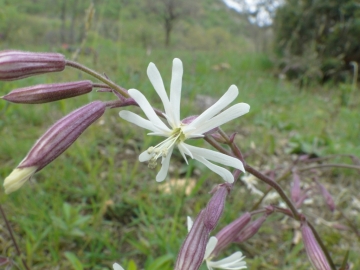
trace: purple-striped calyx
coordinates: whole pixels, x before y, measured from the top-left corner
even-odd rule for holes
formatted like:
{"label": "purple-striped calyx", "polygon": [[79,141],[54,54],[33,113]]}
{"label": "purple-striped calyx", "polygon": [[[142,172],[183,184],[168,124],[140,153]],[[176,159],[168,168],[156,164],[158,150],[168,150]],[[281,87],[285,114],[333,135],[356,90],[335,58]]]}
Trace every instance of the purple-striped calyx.
{"label": "purple-striped calyx", "polygon": [[209,229],[207,230],[212,231],[216,226],[223,212],[225,201],[231,187],[231,185],[227,183],[226,183],[218,185],[215,189],[214,194],[208,203],[206,209],[205,208],[204,225]]}
{"label": "purple-striped calyx", "polygon": [[106,106],[102,101],[94,101],[70,113],[58,121],[45,132],[37,141],[28,153],[27,155],[5,180],[4,183],[5,193],[8,194],[15,191],[21,187],[35,172],[39,171],[65,151],[85,130],[105,112]]}
{"label": "purple-striped calyx", "polygon": [[190,231],[187,236],[180,250],[175,267],[175,270],[197,270],[201,265],[203,261],[205,253],[207,243],[209,236],[210,231],[205,227],[204,222],[205,210],[202,210],[199,214],[192,226]]}
{"label": "purple-striped calyx", "polygon": [[28,52],[13,50],[6,50],[4,51],[0,51],[0,80],[8,81],[20,79],[28,77],[33,75],[46,73],[53,72],[58,72],[64,70],[66,63],[64,55],[57,53],[40,53]]}
{"label": "purple-striped calyx", "polygon": [[268,214],[266,213],[259,218],[252,222],[243,229],[238,235],[235,240],[237,242],[243,242],[249,239],[256,234],[265,221],[266,221]]}
{"label": "purple-striped calyx", "polygon": [[8,94],[2,97],[3,99],[13,103],[34,104],[50,102],[73,97],[88,93],[92,91],[92,82],[88,80],[83,81],[69,82],[65,83],[47,84],[43,84],[27,87],[16,89],[12,91]]}
{"label": "purple-striped calyx", "polygon": [[301,223],[301,230],[303,241],[307,255],[314,269],[319,270],[331,270],[331,268],[324,253],[316,239],[314,234],[312,230],[306,221],[307,220],[302,220]]}
{"label": "purple-striped calyx", "polygon": [[239,233],[243,230],[250,221],[251,219],[251,215],[248,211],[241,216],[237,219],[228,225],[226,226],[216,234],[216,238],[218,239],[217,245],[213,251],[213,256],[215,256],[222,250],[231,243],[235,241],[235,239]]}

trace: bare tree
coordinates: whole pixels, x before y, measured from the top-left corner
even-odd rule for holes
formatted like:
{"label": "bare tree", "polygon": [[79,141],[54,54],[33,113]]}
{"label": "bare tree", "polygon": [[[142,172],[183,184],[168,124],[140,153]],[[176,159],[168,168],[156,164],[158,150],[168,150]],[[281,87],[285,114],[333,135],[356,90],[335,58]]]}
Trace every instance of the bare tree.
{"label": "bare tree", "polygon": [[259,26],[264,27],[269,26],[272,22],[275,15],[276,9],[282,5],[284,1],[282,0],[234,0],[238,4],[238,8],[240,12],[249,16],[249,20],[253,23],[257,24]]}
{"label": "bare tree", "polygon": [[152,13],[154,13],[157,17],[163,24],[165,32],[165,46],[169,47],[171,34],[175,24],[178,20],[187,17],[192,16],[196,14],[199,8],[197,1],[191,0],[146,0],[146,9]]}

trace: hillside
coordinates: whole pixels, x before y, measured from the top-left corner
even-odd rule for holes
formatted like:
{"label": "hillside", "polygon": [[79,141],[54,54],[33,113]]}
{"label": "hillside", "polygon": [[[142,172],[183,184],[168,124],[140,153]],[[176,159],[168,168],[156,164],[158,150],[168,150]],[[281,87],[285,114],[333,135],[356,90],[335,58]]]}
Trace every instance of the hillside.
{"label": "hillside", "polygon": [[[48,5],[46,0],[31,1],[19,0],[15,5],[12,1],[1,0],[0,21],[0,48],[15,46],[19,48],[29,44],[51,48],[55,48],[66,45],[74,48],[80,44],[85,34],[86,11],[90,5],[90,1],[53,1],[53,5]],[[171,35],[170,47],[176,49],[219,50],[236,50],[240,48],[244,50],[251,50],[252,46],[248,37],[249,33],[249,24],[246,18],[231,10],[220,0],[201,0],[196,7],[195,13],[176,20]],[[94,1],[95,14],[91,19],[91,24],[86,45],[91,46],[99,39],[103,39],[118,43],[124,46],[151,48],[160,48],[164,46],[165,33],[162,16],[151,13],[146,0],[125,1],[109,0]]]}

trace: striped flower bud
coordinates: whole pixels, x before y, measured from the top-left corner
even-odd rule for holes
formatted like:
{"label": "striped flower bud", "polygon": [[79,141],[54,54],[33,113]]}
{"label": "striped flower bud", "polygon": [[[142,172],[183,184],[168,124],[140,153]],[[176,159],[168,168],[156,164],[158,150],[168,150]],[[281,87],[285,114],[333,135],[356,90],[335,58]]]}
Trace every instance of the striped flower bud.
{"label": "striped flower bud", "polygon": [[83,132],[89,126],[100,117],[102,116],[106,108],[105,103],[99,101],[95,101],[72,112],[58,121],[46,131],[31,149],[27,155],[5,180],[4,183],[5,193],[8,194],[18,189],[36,172],[40,170],[64,152]]}
{"label": "striped flower bud", "polygon": [[199,214],[185,240],[180,250],[175,267],[175,270],[197,270],[201,265],[203,261],[205,253],[207,242],[209,238],[209,231],[204,224],[204,216],[205,210],[202,210]]}
{"label": "striped flower bud", "polygon": [[317,182],[319,188],[321,193],[324,198],[327,205],[330,210],[330,211],[334,212],[336,207],[335,204],[335,203],[331,195],[327,189],[321,184]]}
{"label": "striped flower bud", "polygon": [[299,200],[302,194],[300,184],[300,177],[298,173],[294,172],[293,173],[293,183],[291,189],[291,197],[292,201],[296,204]]}
{"label": "striped flower bud", "polygon": [[246,212],[246,213],[225,227],[217,233],[216,237],[218,240],[217,244],[213,252],[213,256],[215,256],[220,253],[220,251],[224,249],[227,246],[234,241],[237,236],[246,226],[250,221],[251,217],[250,213]]}
{"label": "striped flower bud", "polygon": [[226,183],[224,184],[218,185],[214,194],[208,203],[206,209],[205,208],[204,220],[204,224],[207,228],[211,232],[216,226],[223,212],[224,207],[225,203],[225,200],[229,192],[230,184]]}
{"label": "striped flower bud", "polygon": [[4,267],[5,266],[9,266],[4,269],[11,269],[12,264],[13,264],[11,260],[12,259],[7,258],[9,257],[0,256],[0,266]]}
{"label": "striped flower bud", "polygon": [[51,72],[56,72],[64,70],[66,62],[65,58],[62,54],[54,53],[39,53],[27,52],[12,50],[0,51],[0,80],[8,81],[20,79],[28,77],[33,75]]}
{"label": "striped flower bud", "polygon": [[309,226],[306,221],[302,221],[301,224],[301,231],[304,244],[307,255],[314,269],[319,270],[331,270],[331,268],[322,249],[320,247],[313,233],[313,232]]}
{"label": "striped flower bud", "polygon": [[8,94],[1,98],[14,103],[34,104],[50,102],[73,97],[81,95],[88,93],[92,91],[92,82],[88,80],[84,81],[70,82],[65,83],[47,84],[43,84],[27,87],[16,89],[12,91]]}
{"label": "striped flower bud", "polygon": [[235,240],[237,242],[243,242],[249,239],[255,235],[263,224],[267,218],[268,214],[267,213],[265,214],[256,220],[252,222],[243,229],[237,236]]}

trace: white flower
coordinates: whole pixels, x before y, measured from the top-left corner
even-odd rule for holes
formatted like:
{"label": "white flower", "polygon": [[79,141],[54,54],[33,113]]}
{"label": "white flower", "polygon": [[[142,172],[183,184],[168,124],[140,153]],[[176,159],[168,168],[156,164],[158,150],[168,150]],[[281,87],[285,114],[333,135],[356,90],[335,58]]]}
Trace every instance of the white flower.
{"label": "white flower", "polygon": [[113,270],[124,270],[124,268],[122,268],[119,264],[115,263],[113,265]]}
{"label": "white flower", "polygon": [[139,126],[152,131],[149,135],[154,135],[166,137],[164,141],[140,154],[139,159],[141,162],[148,161],[150,168],[155,168],[157,163],[157,159],[161,157],[161,162],[162,166],[156,177],[157,182],[163,181],[166,177],[169,166],[170,158],[176,144],[182,156],[187,163],[186,155],[201,162],[211,170],[218,174],[226,181],[232,183],[234,180],[232,174],[227,170],[210,162],[212,161],[244,171],[243,165],[241,161],[233,157],[214,151],[189,145],[184,142],[186,139],[204,137],[204,133],[209,131],[248,112],[250,107],[247,103],[239,103],[234,105],[222,112],[221,111],[233,101],[238,96],[238,88],[233,84],[224,95],[218,101],[190,123],[186,124],[180,121],[180,100],[182,83],[183,67],[180,59],[175,58],[173,61],[172,76],[170,90],[170,100],[167,94],[160,74],[154,63],[150,63],[147,70],[148,76],[152,84],[163,103],[165,112],[164,114],[169,126],[164,123],[155,112],[148,101],[142,93],[135,89],[131,89],[127,92],[137,103],[146,115],[148,120],[143,118],[136,114],[129,111],[120,111],[120,117]]}
{"label": "white flower", "polygon": [[257,195],[262,196],[265,194],[254,186],[256,186],[258,182],[256,177],[250,174],[249,174],[241,176],[241,179],[246,185],[250,192]]}
{"label": "white flower", "polygon": [[[203,261],[204,260],[205,261],[207,266],[209,270],[213,270],[213,268],[225,269],[234,270],[245,269],[247,268],[246,263],[246,262],[242,260],[246,257],[244,256],[243,256],[241,252],[236,252],[229,256],[221,260],[215,262],[210,260],[212,259],[211,254],[214,250],[218,241],[218,239],[214,236],[209,238],[206,248]],[[191,217],[187,216],[187,227],[189,233],[191,229],[193,224]]]}
{"label": "white flower", "polygon": [[209,270],[213,270],[214,268],[234,270],[242,269],[246,269],[247,267],[246,262],[242,259],[246,258],[244,257],[240,251],[236,252],[231,255],[230,256],[218,261],[211,261],[212,258],[210,256],[214,249],[218,241],[216,237],[211,237],[208,242],[205,253],[204,258],[204,259]]}

